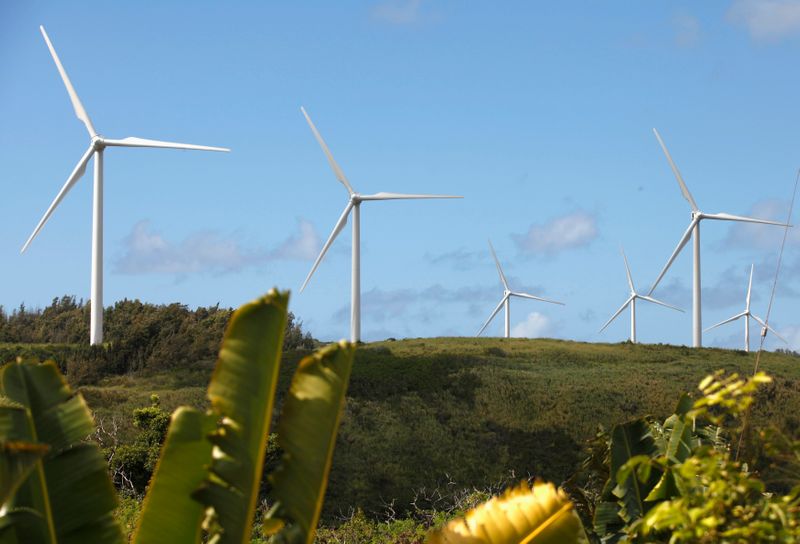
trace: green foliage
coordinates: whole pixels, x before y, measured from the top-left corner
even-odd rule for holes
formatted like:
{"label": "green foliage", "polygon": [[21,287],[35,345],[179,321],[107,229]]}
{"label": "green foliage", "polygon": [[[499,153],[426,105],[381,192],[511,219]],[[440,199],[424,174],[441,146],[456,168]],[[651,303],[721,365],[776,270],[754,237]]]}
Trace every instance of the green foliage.
{"label": "green foliage", "polygon": [[[204,533],[214,543],[244,543],[249,540],[255,516],[262,472],[266,461],[287,316],[288,294],[274,292],[237,310],[231,318],[208,390],[209,410],[204,413],[189,407],[180,408],[172,418],[161,455],[146,497],[133,541],[140,544],[165,540],[177,542],[199,542]],[[353,357],[353,346],[343,342],[326,348],[300,362],[294,374],[278,425],[281,462],[273,475],[271,492],[276,504],[261,521],[276,542],[311,544],[317,526]],[[160,420],[160,414],[152,411],[136,413],[148,425]]]}
{"label": "green foliage", "polygon": [[53,362],[19,361],[0,367],[0,442],[6,452],[17,442],[26,442],[48,451],[41,458],[27,459],[35,463],[26,478],[17,484],[15,492],[3,505],[0,517],[0,539],[4,542],[45,542],[53,544],[71,542],[122,542],[122,534],[112,515],[117,501],[102,455],[97,445],[83,441],[93,430],[92,418],[82,397],[72,392]]}
{"label": "green foliage", "polygon": [[[94,384],[104,376],[146,369],[151,371],[184,367],[203,361],[213,360],[219,348],[223,332],[233,311],[217,306],[202,307],[192,310],[181,304],[155,305],[133,300],[122,300],[105,309],[104,324],[106,345],[99,347],[88,347],[89,304],[69,296],[53,299],[52,304],[41,310],[31,310],[22,305],[7,316],[0,307],[0,341],[11,345],[0,346],[0,361],[14,360],[18,356],[35,356],[40,359],[51,358],[57,361],[73,384]],[[302,331],[302,323],[289,313],[285,334],[284,350],[312,349],[316,343],[308,332]]]}
{"label": "green foliage", "polygon": [[[765,483],[743,463],[736,460],[722,437],[734,438],[741,429],[737,419],[750,410],[758,387],[772,380],[760,372],[748,380],[718,372],[702,380],[699,387],[701,395],[693,404],[683,396],[675,413],[662,424],[650,420],[640,419],[625,425],[638,430],[634,434],[640,441],[653,436],[651,451],[629,455],[622,465],[612,463],[611,476],[606,487],[616,484],[613,494],[622,500],[614,504],[607,493],[595,512],[595,530],[603,542],[629,541],[654,543],[707,542],[795,542],[800,535],[800,486],[785,494],[766,493]],[[625,515],[628,502],[618,492],[623,486],[639,485],[642,508],[633,515]],[[616,431],[609,441],[610,450],[619,449],[623,437],[626,443],[631,440]],[[783,451],[800,452],[791,442],[782,441]],[[761,437],[770,441],[770,434],[761,433]]]}
{"label": "green foliage", "polygon": [[[742,374],[752,370],[753,357],[726,350],[628,344],[590,344],[552,340],[444,338],[404,340],[363,345],[357,351],[330,475],[322,520],[330,526],[353,508],[361,508],[370,519],[387,521],[384,515],[391,501],[396,517],[414,516],[416,491],[447,482],[439,488],[449,501],[465,489],[480,489],[530,476],[560,483],[570,478],[584,457],[585,443],[594,437],[599,424],[610,430],[616,424],[651,413],[661,425],[675,410],[675,402],[683,392],[694,390],[700,379],[719,368]],[[208,407],[205,390],[212,369],[197,365],[163,372],[109,377],[81,389],[99,421],[108,431],[116,420],[120,444],[132,444],[140,432],[131,423],[131,410],[148,405],[151,393],[157,393],[166,412],[187,404],[204,411]],[[775,380],[762,386],[750,417],[755,426],[771,423],[788,436],[800,437],[800,357],[764,352],[761,360]],[[581,501],[575,488],[585,486],[577,480],[569,492],[590,526],[596,497],[609,477],[603,477],[586,489],[587,497]],[[284,352],[277,388],[276,407],[281,405],[296,366],[304,352]],[[772,461],[754,447],[760,441],[755,433],[746,440],[743,456],[751,468],[764,474]],[[792,485],[776,469],[765,479],[771,491],[785,491]],[[487,348],[500,347],[506,356],[486,356]]]}
{"label": "green foliage", "polygon": [[326,348],[302,361],[295,372],[289,391],[284,403],[277,430],[279,446],[283,452],[282,462],[270,478],[273,488],[270,495],[275,502],[274,515],[268,516],[269,521],[278,518],[282,522],[276,526],[285,525],[275,538],[276,543],[311,543],[319,520],[331,465],[334,447],[345,400],[345,396],[353,362],[354,347],[344,342]]}
{"label": "green foliage", "polygon": [[133,424],[138,432],[132,444],[115,445],[104,450],[114,482],[118,489],[138,495],[143,494],[155,468],[161,448],[170,420],[170,415],[160,407],[160,401],[158,395],[151,395],[151,406],[133,410]]}

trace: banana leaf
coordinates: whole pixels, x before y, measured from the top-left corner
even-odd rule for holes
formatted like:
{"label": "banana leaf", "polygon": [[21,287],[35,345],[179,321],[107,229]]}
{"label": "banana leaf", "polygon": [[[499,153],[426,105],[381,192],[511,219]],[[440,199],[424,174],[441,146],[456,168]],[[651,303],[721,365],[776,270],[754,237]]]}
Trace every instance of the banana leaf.
{"label": "banana leaf", "polygon": [[652,437],[648,423],[641,418],[627,423],[615,426],[612,430],[611,453],[611,473],[616,481],[616,486],[613,490],[613,495],[618,498],[621,505],[619,516],[628,523],[642,516],[651,506],[645,503],[646,497],[659,481],[661,474],[657,471],[651,471],[648,478],[641,482],[636,471],[629,471],[624,477],[620,478],[620,469],[632,459],[641,456],[653,457],[658,451],[655,441]]}
{"label": "banana leaf", "polygon": [[284,453],[281,465],[270,478],[273,485],[271,496],[276,503],[271,512],[273,521],[276,515],[282,522],[266,524],[276,527],[286,524],[274,538],[274,543],[309,544],[313,541],[323,502],[337,434],[352,366],[355,347],[344,341],[328,347],[301,361],[294,375],[278,424],[278,442]]}
{"label": "banana leaf", "polygon": [[213,507],[215,522],[222,529],[213,535],[215,542],[247,544],[255,513],[261,475],[273,408],[284,333],[287,319],[288,293],[272,290],[268,295],[243,306],[233,314],[223,339],[221,350],[208,390],[212,413],[220,422],[216,430],[209,438],[214,447],[214,453],[207,478],[194,496],[204,504]]}
{"label": "banana leaf", "polygon": [[205,479],[211,459],[212,446],[207,437],[217,426],[214,417],[189,407],[179,407],[173,415],[163,448],[144,501],[136,530],[131,542],[139,544],[170,542],[175,543],[195,543],[200,541],[204,507],[201,503],[189,498]]}
{"label": "banana leaf", "polygon": [[0,507],[5,505],[9,498],[13,496],[20,485],[35,467],[37,462],[46,454],[49,449],[48,445],[9,441],[11,442],[0,442]]}
{"label": "banana leaf", "polygon": [[[122,532],[112,516],[118,502],[108,474],[106,463],[97,445],[83,441],[94,429],[91,415],[82,397],[73,393],[53,361],[43,362],[19,361],[0,367],[0,442],[17,441],[46,445],[49,451],[37,462],[28,476],[19,486],[9,506],[16,513],[3,522],[3,540],[13,541],[14,535],[21,541],[47,542],[52,544],[94,542],[112,543],[123,541]],[[41,519],[41,523],[33,523],[32,519]]]}
{"label": "banana leaf", "polygon": [[443,528],[430,534],[427,540],[428,544],[562,544],[586,543],[586,537],[579,518],[565,493],[549,483],[536,483],[532,488],[525,484],[509,490],[503,495],[492,499],[468,512],[463,519],[457,519],[449,523]]}

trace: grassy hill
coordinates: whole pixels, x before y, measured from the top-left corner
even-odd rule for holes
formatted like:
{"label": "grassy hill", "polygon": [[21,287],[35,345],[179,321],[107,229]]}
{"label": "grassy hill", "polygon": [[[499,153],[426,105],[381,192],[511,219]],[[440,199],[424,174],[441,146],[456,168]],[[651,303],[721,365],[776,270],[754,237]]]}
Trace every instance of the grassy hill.
{"label": "grassy hill", "polygon": [[[440,338],[381,342],[364,345],[358,351],[331,474],[326,507],[326,518],[359,506],[369,513],[382,513],[393,499],[396,511],[407,509],[417,490],[439,486],[444,493],[532,475],[559,482],[570,475],[582,458],[582,445],[595,434],[598,425],[609,426],[643,414],[662,416],[670,414],[681,392],[694,390],[700,379],[718,368],[748,374],[753,370],[755,355],[737,351],[656,345],[592,344],[553,340]],[[150,394],[159,394],[162,406],[170,410],[180,404],[202,405],[212,363],[205,362],[191,369],[174,370],[168,374],[130,375],[103,379],[98,385],[81,388],[96,416],[108,426],[114,420],[124,441],[134,432],[129,420],[132,409],[150,404]],[[800,357],[784,354],[764,353],[760,367],[776,379],[762,394],[754,411],[754,421],[776,425],[797,438],[800,421]],[[285,390],[300,353],[291,352],[282,374],[281,391]]]}

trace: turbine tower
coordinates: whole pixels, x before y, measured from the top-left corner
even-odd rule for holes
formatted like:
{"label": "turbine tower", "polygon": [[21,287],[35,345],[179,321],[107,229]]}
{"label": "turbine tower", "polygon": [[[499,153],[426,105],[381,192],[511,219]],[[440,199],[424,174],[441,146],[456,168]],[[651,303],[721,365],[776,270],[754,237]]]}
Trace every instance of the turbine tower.
{"label": "turbine tower", "polygon": [[489,246],[497,268],[498,273],[504,288],[503,296],[498,304],[487,320],[476,334],[479,337],[503,306],[505,309],[505,315],[504,338],[510,338],[510,298],[513,296],[561,305],[565,305],[563,303],[543,298],[526,293],[511,290],[505,277],[494,249],[489,240]]}
{"label": "turbine tower", "polygon": [[693,236],[693,306],[692,310],[693,320],[693,347],[702,347],[701,287],[700,248],[700,222],[705,219],[746,222],[782,226],[787,226],[778,222],[723,213],[710,214],[700,211],[697,205],[667,149],[657,130],[653,128],[654,133],[676,178],[684,197],[688,202],[691,208],[691,219],[689,225],[669,259],[653,284],[648,294],[651,295],[675,259],[688,242],[689,238]]}
{"label": "turbine tower", "polygon": [[628,284],[630,289],[629,297],[624,303],[609,319],[597,333],[601,333],[624,311],[626,307],[630,307],[631,320],[630,327],[631,327],[630,340],[632,343],[636,343],[636,300],[639,299],[653,303],[682,312],[683,310],[658,300],[648,295],[639,295],[635,289],[627,259],[623,249],[619,248],[623,257],[626,270]]}
{"label": "turbine tower", "polygon": [[720,322],[706,329],[707,331],[736,320],[743,317],[745,318],[744,325],[744,348],[746,352],[750,352],[750,337],[749,320],[753,319],[763,327],[761,335],[765,334],[764,329],[768,330],[785,343],[789,343],[771,327],[760,318],[751,312],[751,294],[754,265],[751,264],[751,268],[746,296],[746,303],[744,311]]}
{"label": "turbine tower", "polygon": [[460,196],[425,194],[407,194],[382,192],[366,195],[355,192],[342,170],[336,162],[328,147],[303,107],[300,108],[311,130],[325,154],[336,177],[344,186],[348,193],[349,199],[341,215],[313,265],[300,290],[302,293],[333,242],[346,225],[348,217],[352,211],[353,218],[352,225],[352,261],[351,284],[351,342],[360,342],[361,334],[360,293],[360,206],[362,202],[369,201],[413,199],[441,199],[464,198]]}
{"label": "turbine tower", "polygon": [[60,202],[83,175],[90,159],[94,158],[93,214],[92,231],[92,243],[90,341],[92,345],[101,344],[103,340],[103,156],[106,147],[141,147],[164,148],[216,151],[230,151],[225,148],[203,146],[130,137],[119,139],[107,139],[97,133],[72,84],[43,26],[40,26],[40,30],[63,81],[78,119],[83,122],[90,136],[89,147],[80,159],[65,183],[22,248],[21,253],[25,251],[48,220]]}

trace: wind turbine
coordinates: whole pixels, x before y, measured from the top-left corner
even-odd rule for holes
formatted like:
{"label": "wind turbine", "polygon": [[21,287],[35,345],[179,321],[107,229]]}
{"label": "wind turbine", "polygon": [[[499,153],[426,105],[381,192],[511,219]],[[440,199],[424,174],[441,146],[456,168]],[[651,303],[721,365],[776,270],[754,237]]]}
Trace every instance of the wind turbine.
{"label": "wind turbine", "polygon": [[311,130],[325,154],[336,177],[344,186],[348,192],[349,198],[345,208],[313,265],[300,290],[302,292],[305,288],[335,239],[345,226],[349,215],[352,211],[352,261],[351,284],[351,342],[360,342],[361,332],[360,295],[360,206],[362,202],[369,201],[414,199],[441,199],[464,198],[460,196],[427,194],[409,194],[382,192],[366,195],[355,192],[342,170],[336,162],[326,143],[303,107],[300,108]]}
{"label": "wind turbine", "polygon": [[672,309],[683,312],[683,310],[674,306],[667,304],[648,295],[641,295],[636,292],[632,278],[629,266],[624,250],[620,248],[624,260],[628,283],[630,290],[629,298],[625,302],[611,317],[597,333],[601,333],[621,314],[626,307],[630,306],[631,322],[631,328],[630,341],[636,344],[636,300],[640,299]]}
{"label": "wind turbine", "polygon": [[693,236],[693,307],[692,311],[693,319],[693,347],[702,347],[701,287],[700,252],[700,222],[705,219],[746,222],[782,226],[788,226],[778,222],[723,213],[710,214],[700,211],[694,199],[688,189],[677,167],[671,157],[657,130],[654,127],[653,131],[665,155],[676,178],[685,199],[689,202],[691,209],[691,219],[689,225],[669,259],[653,284],[648,294],[651,295],[675,259],[688,242],[689,238]]}
{"label": "wind turbine", "polygon": [[[744,348],[746,352],[750,352],[750,337],[749,320],[752,318],[764,328],[768,330],[788,345],[788,341],[785,339],[760,318],[751,312],[750,308],[751,304],[751,294],[754,265],[751,264],[751,267],[746,298],[746,305],[744,311],[720,322],[706,329],[707,331],[736,320],[743,317],[745,318],[745,331]],[[762,329],[762,334],[766,333]]]}
{"label": "wind turbine", "polygon": [[504,338],[510,338],[510,298],[513,296],[561,305],[565,304],[526,293],[511,290],[505,277],[494,249],[489,240],[489,246],[496,265],[499,276],[504,287],[503,296],[500,301],[487,320],[476,334],[477,337],[483,332],[504,305],[505,311],[505,315]]}
{"label": "wind turbine", "polygon": [[93,214],[92,233],[90,343],[94,345],[103,343],[103,203],[103,154],[106,147],[143,147],[185,149],[211,151],[230,151],[225,148],[203,146],[146,139],[135,137],[128,137],[121,139],[107,139],[97,133],[68,76],[43,26],[40,26],[40,30],[63,81],[78,119],[83,122],[90,136],[89,147],[80,159],[65,183],[22,248],[21,253],[25,251],[51,216],[57,206],[71,189],[84,174],[89,160],[94,158]]}

